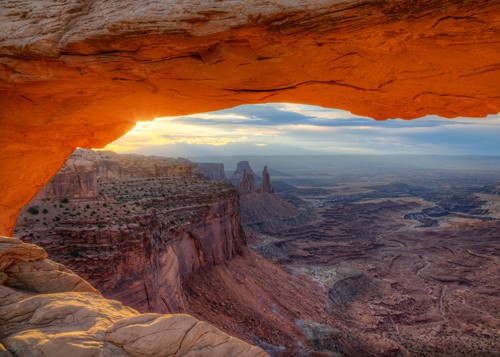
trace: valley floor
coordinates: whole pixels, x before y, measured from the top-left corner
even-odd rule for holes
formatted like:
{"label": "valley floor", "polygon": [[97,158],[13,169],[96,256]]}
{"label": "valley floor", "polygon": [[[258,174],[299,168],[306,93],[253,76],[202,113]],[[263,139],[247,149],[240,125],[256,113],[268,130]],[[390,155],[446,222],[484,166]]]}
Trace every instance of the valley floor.
{"label": "valley floor", "polygon": [[[254,249],[296,274],[306,274],[322,284],[328,292],[330,314],[367,346],[372,355],[451,356],[496,356],[500,351],[500,225],[498,221],[497,196],[480,193],[483,189],[475,187],[479,193],[469,195],[470,187],[460,190],[454,187],[452,194],[444,189],[442,195],[431,195],[432,188],[415,190],[415,186],[397,184],[390,180],[380,183],[321,186],[285,186],[288,200],[302,203],[316,218],[308,223],[286,230],[258,234],[252,242]],[[480,197],[487,200],[475,202]]]}

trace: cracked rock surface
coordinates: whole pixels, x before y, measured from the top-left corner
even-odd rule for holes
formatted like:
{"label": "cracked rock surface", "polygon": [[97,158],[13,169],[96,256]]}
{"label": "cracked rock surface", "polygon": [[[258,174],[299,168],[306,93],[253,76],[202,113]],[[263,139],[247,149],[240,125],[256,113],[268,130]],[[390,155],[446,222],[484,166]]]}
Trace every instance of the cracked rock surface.
{"label": "cracked rock surface", "polygon": [[47,255],[43,249],[35,245],[24,243],[17,239],[0,237],[0,330],[0,356],[173,356],[267,356],[260,348],[252,346],[225,334],[213,326],[187,315],[140,314],[116,301],[105,299],[90,284],[61,265],[46,259]]}

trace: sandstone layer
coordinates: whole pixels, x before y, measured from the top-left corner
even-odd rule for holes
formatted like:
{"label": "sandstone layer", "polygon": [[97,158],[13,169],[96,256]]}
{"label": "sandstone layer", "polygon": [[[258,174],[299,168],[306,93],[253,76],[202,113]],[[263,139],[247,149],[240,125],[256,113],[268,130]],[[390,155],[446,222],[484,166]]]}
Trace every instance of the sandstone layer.
{"label": "sandstone layer", "polygon": [[[47,250],[50,258],[63,263],[98,288],[104,297],[114,299],[141,312],[188,313],[210,322],[225,332],[274,352],[305,355],[328,348],[340,351],[350,351],[351,344],[358,345],[347,332],[334,329],[335,321],[325,310],[327,306],[327,291],[305,277],[294,276],[245,247],[246,239],[240,224],[239,199],[252,195],[246,204],[255,204],[252,217],[271,225],[273,219],[282,218],[284,202],[271,192],[270,176],[265,168],[262,185],[247,192],[237,191],[226,182],[218,183],[198,179],[199,170],[187,161],[135,155],[118,155],[110,152],[76,151],[48,184],[21,213],[15,233],[25,241],[38,244]],[[328,342],[317,342],[325,330],[333,333]],[[95,183],[95,187],[88,191],[87,181]],[[243,177],[254,177],[245,171]]]}
{"label": "sandstone layer", "polygon": [[75,147],[100,147],[124,134],[139,120],[150,120],[156,117],[203,112],[251,103],[278,102],[299,102],[349,110],[355,113],[380,119],[396,117],[414,118],[429,114],[437,114],[445,117],[466,116],[476,117],[499,112],[499,52],[500,4],[495,1],[428,0],[419,2],[366,0],[276,1],[153,1],[137,3],[133,1],[8,1],[0,9],[0,125],[1,191],[0,233],[10,235],[19,211],[62,165]]}
{"label": "sandstone layer", "polygon": [[[22,213],[17,226],[16,235],[26,241],[40,245],[48,251],[51,258],[68,266],[95,286],[107,297],[115,299],[142,312],[176,313],[186,311],[185,296],[182,284],[193,273],[200,269],[223,263],[237,256],[247,241],[240,223],[240,214],[237,191],[229,184],[199,180],[194,165],[186,161],[136,155],[118,155],[113,153],[78,150],[70,158],[63,168]],[[95,196],[89,196],[86,185],[79,186],[83,177],[93,178],[96,183]],[[71,196],[48,195],[62,192]],[[83,166],[87,175],[82,176]]]}
{"label": "sandstone layer", "polygon": [[197,176],[196,165],[184,159],[175,159],[163,157],[117,154],[111,151],[97,151],[77,149],[68,159],[64,165],[35,198],[36,201],[48,199],[56,200],[78,198],[97,199],[100,193],[100,182],[107,182],[115,180],[140,179],[166,177],[174,177],[185,178]]}
{"label": "sandstone layer", "polygon": [[224,165],[221,163],[195,163],[197,169],[201,175],[205,178],[209,180],[218,181],[222,181],[226,179],[226,177],[224,169]]}
{"label": "sandstone layer", "polygon": [[262,233],[272,233],[285,229],[289,229],[295,225],[304,223],[308,219],[307,211],[299,209],[274,193],[274,189],[271,183],[271,177],[266,166],[264,166],[261,183],[259,186],[255,187],[255,174],[247,161],[238,162],[238,168],[233,175],[234,178],[237,173],[242,172],[240,180],[236,186],[239,196],[239,201],[241,209],[241,223],[247,230]]}
{"label": "sandstone layer", "polygon": [[238,355],[253,356],[267,356],[260,348],[253,347],[237,339],[230,337],[211,325],[187,315],[140,314],[131,308],[122,306],[119,302],[105,299],[87,282],[59,264],[47,259],[47,254],[42,248],[11,238],[0,237],[0,355],[5,356],[156,356],[164,355],[179,356],[211,356],[215,355],[234,356]]}

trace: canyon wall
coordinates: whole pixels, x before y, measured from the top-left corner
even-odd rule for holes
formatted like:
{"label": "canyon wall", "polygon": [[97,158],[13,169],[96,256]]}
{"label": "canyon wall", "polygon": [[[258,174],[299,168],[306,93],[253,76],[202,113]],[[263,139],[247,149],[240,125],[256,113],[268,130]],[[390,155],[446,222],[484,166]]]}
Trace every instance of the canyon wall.
{"label": "canyon wall", "polygon": [[34,200],[52,199],[59,200],[73,198],[97,198],[99,194],[99,181],[122,180],[136,178],[150,178],[170,176],[183,177],[190,177],[197,176],[195,165],[187,160],[150,156],[117,154],[110,151],[96,151],[77,149],[68,159],[65,164],[40,192]]}
{"label": "canyon wall", "polygon": [[[96,287],[104,297],[114,299],[141,312],[168,313],[184,312],[212,323],[225,332],[273,351],[304,355],[323,349],[306,332],[314,325],[322,331],[335,331],[329,344],[337,350],[345,350],[353,343],[364,351],[355,338],[335,328],[335,320],[324,311],[327,306],[326,291],[313,281],[303,276],[294,276],[246,247],[246,238],[241,226],[239,203],[242,194],[227,182],[215,182],[199,179],[199,170],[193,169],[189,175],[175,167],[192,166],[188,161],[164,159],[161,174],[169,173],[174,176],[156,176],[159,158],[134,155],[118,155],[113,153],[77,150],[46,187],[61,193],[68,182],[81,182],[76,178],[86,169],[87,174],[96,178],[95,196],[86,195],[87,186],[71,185],[73,196],[44,196],[45,188],[21,213],[15,233],[25,241],[38,244],[46,250],[51,258],[69,267]],[[270,204],[266,197],[275,195],[269,192],[271,185],[268,173],[262,185],[244,195],[255,194],[256,214],[264,220],[271,220],[277,217],[262,216],[262,205]],[[271,203],[282,202],[276,196]],[[303,301],[308,301],[308,307],[303,307]],[[270,210],[279,208],[274,204]],[[245,177],[254,177],[245,172]]]}
{"label": "canyon wall", "polygon": [[299,209],[275,194],[271,182],[271,177],[266,166],[264,166],[261,183],[257,187],[255,184],[255,174],[251,168],[248,161],[238,162],[237,169],[231,178],[240,177],[239,181],[236,186],[239,195],[239,199],[241,210],[241,220],[243,227],[256,233],[271,233],[287,229],[295,225],[303,223],[308,220],[308,213]]}
{"label": "canyon wall", "polygon": [[204,112],[250,103],[281,102],[305,103],[348,110],[354,113],[379,119],[399,117],[412,118],[433,114],[449,117],[463,116],[478,117],[500,112],[499,50],[500,3],[493,1],[430,0],[415,2],[387,0],[255,1],[191,1],[175,2],[153,1],[138,3],[131,1],[93,2],[44,0],[40,2],[5,0],[0,10],[0,156],[2,167],[0,174],[0,233],[11,235],[18,213],[61,167],[68,156],[76,147],[101,147],[124,134],[139,120],[150,120],[156,117]]}
{"label": "canyon wall", "polygon": [[[216,183],[198,179],[193,166],[190,162],[133,155],[126,155],[80,150],[73,154],[63,168],[39,195],[33,200],[20,217],[16,231],[16,235],[27,241],[40,245],[48,251],[51,258],[68,266],[91,283],[108,298],[116,299],[142,312],[177,312],[186,310],[182,282],[197,270],[226,262],[236,256],[247,241],[240,224],[240,215],[237,191],[227,183]],[[79,178],[74,168],[87,167],[87,177],[95,177],[96,188],[87,192],[87,186],[69,185],[74,189],[71,196],[47,196],[46,191],[68,193],[66,182],[62,182],[63,178]],[[90,197],[89,192],[98,192],[95,196]]]}
{"label": "canyon wall", "polygon": [[210,356],[214,355],[225,356],[268,356],[260,348],[251,346],[222,332],[213,326],[187,315],[171,315],[149,314],[143,315],[119,302],[105,299],[83,279],[61,265],[46,258],[47,254],[41,247],[24,243],[17,239],[0,237],[0,321],[0,355],[8,357],[13,356],[97,356],[105,357],[116,356],[156,356],[161,355],[180,356],[193,355]]}
{"label": "canyon wall", "polygon": [[116,218],[122,225],[117,224],[100,228],[94,225],[87,227],[87,222],[73,223],[45,230],[38,228],[20,231],[18,235],[23,239],[44,247],[49,253],[52,259],[71,267],[76,273],[86,279],[107,297],[117,300],[142,312],[150,312],[171,313],[185,311],[184,294],[181,285],[183,280],[196,270],[222,263],[234,257],[245,242],[245,237],[239,222],[239,209],[236,193],[232,190],[211,195],[196,197],[201,199],[198,207],[177,208],[179,211],[188,210],[191,217],[197,217],[183,223],[173,222],[172,209],[168,214],[152,209],[142,214],[134,214],[122,219]]}
{"label": "canyon wall", "polygon": [[203,176],[205,178],[211,180],[218,181],[222,181],[226,179],[225,171],[224,169],[224,165],[221,163],[195,163],[196,166],[198,170]]}

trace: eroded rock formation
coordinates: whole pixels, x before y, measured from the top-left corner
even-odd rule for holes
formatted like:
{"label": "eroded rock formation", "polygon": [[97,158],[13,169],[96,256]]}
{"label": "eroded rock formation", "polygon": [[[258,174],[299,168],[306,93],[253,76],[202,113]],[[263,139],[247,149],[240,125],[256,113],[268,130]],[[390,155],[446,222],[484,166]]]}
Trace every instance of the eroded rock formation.
{"label": "eroded rock formation", "polygon": [[[107,297],[115,299],[142,312],[174,313],[186,310],[184,292],[181,285],[194,271],[226,262],[236,256],[247,240],[240,224],[240,213],[237,194],[232,185],[197,179],[193,164],[186,161],[136,155],[119,155],[112,153],[80,150],[73,154],[63,168],[21,214],[15,235],[27,241],[40,245],[48,251],[51,258],[68,266],[95,286]],[[79,191],[76,184],[72,196],[44,196],[45,191],[61,192],[68,185],[59,178],[77,178],[74,167],[88,167],[87,174],[96,177],[98,194],[90,198]]]}
{"label": "eroded rock formation", "polygon": [[349,110],[355,113],[380,119],[395,117],[414,118],[429,114],[437,114],[445,117],[464,116],[476,117],[499,112],[499,30],[500,4],[495,1],[428,0],[419,2],[362,0],[282,1],[195,1],[99,2],[45,0],[40,2],[6,0],[0,9],[0,125],[2,132],[0,139],[2,170],[0,176],[0,233],[11,235],[19,211],[57,171],[75,147],[100,147],[124,134],[139,120],[149,120],[155,117],[203,112],[249,103],[280,102],[299,102]]}
{"label": "eroded rock formation", "polygon": [[194,164],[184,159],[175,159],[163,157],[117,154],[110,151],[97,151],[77,149],[68,159],[65,164],[37,196],[35,200],[52,199],[57,200],[73,198],[97,198],[100,193],[99,182],[116,180],[156,178],[161,177],[192,177],[197,175]]}
{"label": "eroded rock formation", "polygon": [[31,244],[22,243],[19,239],[0,237],[0,355],[5,356],[124,356],[156,356],[161,355],[184,356],[192,355],[209,356],[217,355],[224,356],[267,356],[260,348],[251,346],[222,332],[211,325],[187,315],[140,314],[116,301],[108,300],[104,298],[84,280],[59,264],[47,259],[47,253],[41,248]]}
{"label": "eroded rock formation", "polygon": [[198,170],[203,176],[204,178],[215,181],[222,181],[226,179],[226,177],[224,169],[224,165],[221,163],[195,163],[196,166]]}
{"label": "eroded rock formation", "polygon": [[246,173],[252,176],[255,182],[255,179],[259,178],[250,166],[249,161],[244,160],[246,161],[238,161],[236,169],[231,176],[230,179],[235,184],[241,181],[244,177],[245,173]]}
{"label": "eroded rock formation", "polygon": [[262,180],[259,190],[263,192],[272,193],[274,192],[274,190],[271,184],[270,179],[270,175],[268,171],[267,166],[264,166],[263,172],[262,175]]}
{"label": "eroded rock formation", "polygon": [[[97,195],[90,197],[82,194],[75,184],[72,196],[47,196],[44,189],[21,214],[15,233],[26,241],[38,244],[48,251],[50,258],[63,263],[98,288],[104,297],[115,299],[141,312],[170,313],[179,312],[188,313],[210,322],[225,332],[272,351],[286,351],[291,354],[306,355],[318,349],[317,345],[309,336],[306,326],[320,323],[335,327],[335,320],[325,312],[327,305],[327,292],[316,283],[302,276],[297,278],[244,246],[246,239],[241,227],[238,199],[235,189],[226,183],[216,183],[198,179],[196,170],[186,177],[185,171],[174,169],[190,163],[176,160],[163,160],[161,173],[175,176],[156,176],[153,163],[158,163],[159,158],[77,150],[48,185],[54,192],[62,192],[69,182],[78,182],[73,168],[82,166],[97,179]],[[355,340],[342,330],[331,342],[335,349],[344,351]],[[275,195],[254,186],[252,181],[251,190],[244,195],[254,193],[260,197]],[[44,249],[26,244],[33,248],[46,257]],[[73,304],[72,300],[62,298],[60,304]],[[256,209],[262,210],[261,203],[270,204],[264,197]],[[243,180],[254,177],[245,172]],[[44,284],[49,274],[40,276]]]}
{"label": "eroded rock formation", "polygon": [[242,195],[250,193],[254,191],[255,189],[254,175],[251,173],[244,170],[241,178],[238,183],[236,187],[237,191]]}
{"label": "eroded rock formation", "polygon": [[[248,173],[245,168],[243,174],[236,187],[239,195],[239,199],[241,210],[241,221],[244,227],[253,231],[264,233],[268,233],[283,229],[305,221],[307,217],[306,213],[298,209],[290,203],[282,199],[274,193],[267,167],[266,165],[263,170],[261,184],[256,188],[254,181],[254,174]],[[248,161],[244,161],[242,165],[243,166],[251,169]]]}

